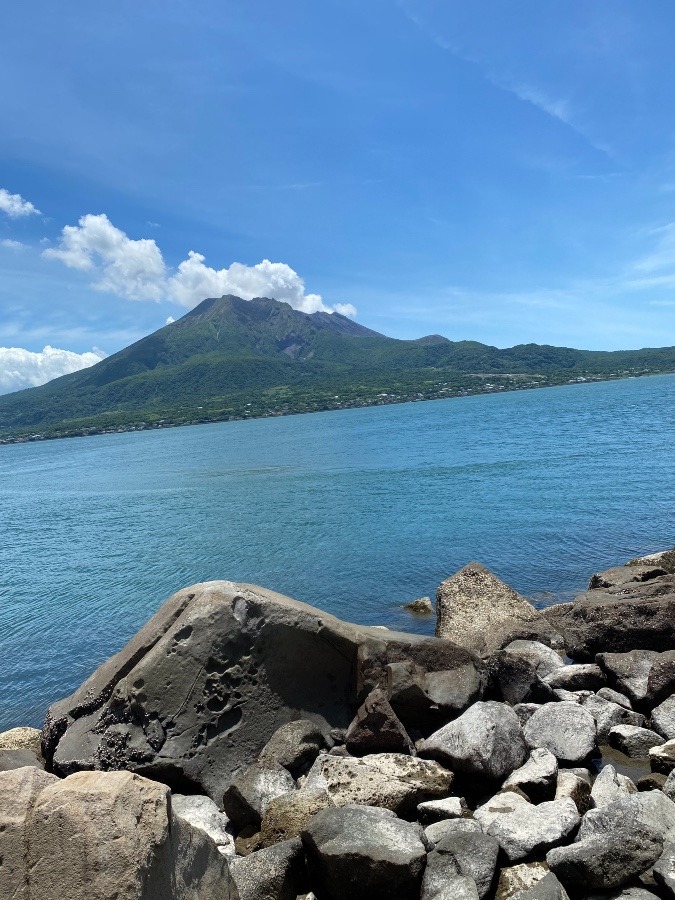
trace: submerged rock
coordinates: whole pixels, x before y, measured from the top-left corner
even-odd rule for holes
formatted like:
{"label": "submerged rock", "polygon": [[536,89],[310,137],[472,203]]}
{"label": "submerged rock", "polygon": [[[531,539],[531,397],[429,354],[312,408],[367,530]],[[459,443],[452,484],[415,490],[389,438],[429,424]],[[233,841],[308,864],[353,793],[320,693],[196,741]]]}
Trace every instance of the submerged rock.
{"label": "submerged rock", "polygon": [[411,601],[403,606],[404,609],[416,615],[433,615],[434,610],[432,601],[430,597],[427,596],[421,597]]}

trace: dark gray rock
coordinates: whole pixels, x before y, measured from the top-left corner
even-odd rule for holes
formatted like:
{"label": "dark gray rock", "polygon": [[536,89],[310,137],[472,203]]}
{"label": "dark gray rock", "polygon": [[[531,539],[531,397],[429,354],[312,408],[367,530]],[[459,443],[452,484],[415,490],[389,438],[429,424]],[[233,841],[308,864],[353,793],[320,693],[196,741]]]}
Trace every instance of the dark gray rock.
{"label": "dark gray rock", "polygon": [[664,774],[651,772],[636,779],[635,785],[638,791],[663,790],[668,777]]}
{"label": "dark gray rock", "polygon": [[490,657],[488,664],[488,670],[493,694],[499,699],[514,705],[528,702],[541,703],[552,702],[556,699],[553,689],[538,675],[534,664],[523,656],[518,655],[504,651],[499,651]]}
{"label": "dark gray rock", "polygon": [[482,833],[474,832],[456,832],[447,834],[428,856],[423,882],[423,888],[430,896],[434,896],[442,890],[448,871],[470,877],[476,885],[478,896],[481,900],[489,893],[494,878],[499,850],[499,844],[494,838]]}
{"label": "dark gray rock", "polygon": [[532,802],[536,803],[546,800],[552,799],[555,793],[558,773],[558,762],[554,755],[546,749],[540,748],[531,751],[530,756],[523,766],[511,773],[503,784],[503,788],[520,788]]}
{"label": "dark gray rock", "polygon": [[198,786],[218,802],[236,774],[253,762],[278,728],[294,719],[310,719],[321,727],[346,728],[353,714],[354,701],[362,699],[376,686],[385,684],[388,664],[409,662],[425,672],[472,671],[480,686],[480,664],[466,651],[449,642],[350,625],[312,607],[259,587],[220,581],[195,585],[176,594],[123,650],[97,670],[72,696],[50,707],[43,733],[46,758],[59,775],[82,769],[123,769],[136,771],[176,787],[194,791]]}
{"label": "dark gray rock", "polygon": [[596,691],[604,686],[606,678],[600,667],[595,664],[573,664],[558,669],[545,678],[546,683],[554,689],[561,689],[571,691]]}
{"label": "dark gray rock", "polygon": [[611,728],[608,737],[609,745],[619,750],[625,755],[631,758],[647,758],[651,749],[661,745],[665,742],[661,735],[649,729],[628,725],[618,725]]}
{"label": "dark gray rock", "polygon": [[423,883],[420,900],[479,900],[476,884],[469,876],[463,876],[453,870],[453,861],[447,858],[444,873],[443,885],[440,890],[436,890],[432,881],[428,890]]}
{"label": "dark gray rock", "polygon": [[396,714],[407,727],[419,728],[424,731],[433,730],[450,717],[465,709],[482,695],[486,678],[483,668],[470,658],[463,660],[459,656],[454,666],[445,670],[429,670],[410,660],[388,663],[386,667],[386,690],[389,701]]}
{"label": "dark gray rock", "polygon": [[424,832],[429,843],[434,846],[440,842],[446,835],[457,833],[482,833],[481,825],[474,818],[461,818],[459,819],[446,819],[432,823],[425,827]]}
{"label": "dark gray rock", "polygon": [[563,634],[568,655],[579,662],[594,662],[596,654],[607,652],[621,653],[637,649],[667,651],[675,645],[675,575],[666,575],[641,583],[629,584],[591,591],[577,597],[573,603],[559,604],[543,610],[540,615],[543,620]]}
{"label": "dark gray rock", "polygon": [[644,565],[629,565],[614,567],[592,576],[589,583],[589,590],[622,586],[636,582],[644,582],[668,574],[666,570],[657,565],[642,564]]}
{"label": "dark gray rock", "polygon": [[371,753],[387,752],[413,754],[414,747],[410,738],[381,689],[375,688],[366,698],[346,732],[346,747],[351,754],[359,756]]}
{"label": "dark gray rock", "polygon": [[536,710],[540,708],[544,704],[534,703],[521,703],[513,706],[514,711],[518,717],[521,727],[523,727]]}
{"label": "dark gray rock", "polygon": [[403,606],[404,609],[416,615],[433,615],[434,609],[433,604],[430,597],[426,596],[411,601]]}
{"label": "dark gray rock", "polygon": [[527,755],[527,749],[517,716],[509,706],[493,701],[476,703],[458,718],[430,736],[418,749],[418,753],[441,761],[454,770],[494,780],[500,780],[522,765]]}
{"label": "dark gray rock", "polygon": [[558,669],[562,668],[564,664],[561,654],[547,645],[539,641],[519,639],[511,642],[504,648],[504,652],[523,658],[533,666],[537,675],[543,679]]}
{"label": "dark gray rock", "polygon": [[532,748],[546,748],[560,761],[571,763],[581,762],[594,750],[596,742],[596,727],[595,720],[589,712],[577,704],[568,702],[560,702],[545,705],[533,714],[524,727],[523,732],[528,745]]}
{"label": "dark gray rock", "polygon": [[660,734],[667,740],[675,739],[675,693],[652,710],[651,721],[651,725],[652,729]]}
{"label": "dark gray rock", "polygon": [[298,837],[235,859],[230,862],[230,870],[239,892],[240,900],[295,900],[298,895],[307,890],[308,883],[302,842]]}
{"label": "dark gray rock", "polygon": [[238,831],[247,826],[259,827],[264,813],[273,799],[295,789],[295,783],[289,772],[279,764],[271,760],[265,760],[253,764],[236,777],[224,794],[222,802],[225,813]]}
{"label": "dark gray rock", "polygon": [[560,882],[552,872],[548,872],[543,878],[530,888],[512,895],[511,900],[569,900],[569,896]]}
{"label": "dark gray rock", "polygon": [[306,719],[299,719],[282,725],[272,736],[261,752],[259,759],[273,761],[287,769],[296,778],[311,766],[321,750],[328,747],[328,741],[325,734],[325,730],[315,723]]}
{"label": "dark gray rock", "polygon": [[498,884],[494,900],[510,900],[514,896],[533,887],[550,872],[546,863],[538,861],[522,863],[513,866],[506,866],[501,868]]}
{"label": "dark gray rock", "polygon": [[420,827],[400,820],[385,810],[369,807],[349,807],[322,810],[312,819],[302,834],[308,865],[311,888],[318,897],[327,900],[389,900],[393,896],[405,900],[419,899],[426,854],[423,832]]}
{"label": "dark gray rock", "polygon": [[675,692],[675,650],[670,650],[661,653],[653,662],[649,675],[647,691],[647,699],[651,706],[660,704],[669,696]]}
{"label": "dark gray rock", "polygon": [[10,771],[16,769],[28,766],[44,769],[44,764],[31,750],[11,749],[0,749],[0,772]]}

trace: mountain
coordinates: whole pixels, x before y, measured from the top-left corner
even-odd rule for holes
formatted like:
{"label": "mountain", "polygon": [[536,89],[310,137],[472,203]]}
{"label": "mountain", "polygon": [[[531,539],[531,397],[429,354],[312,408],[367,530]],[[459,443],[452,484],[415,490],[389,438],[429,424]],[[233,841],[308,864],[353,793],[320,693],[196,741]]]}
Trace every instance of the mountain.
{"label": "mountain", "polygon": [[595,377],[675,370],[675,348],[599,352],[532,344],[501,349],[471,341],[455,342],[436,334],[413,340],[394,340],[336,313],[303,313],[273,299],[259,298],[248,301],[230,295],[206,300],[183,317],[91,367],[57,379],[45,385],[0,397],[0,438],[37,431],[47,436],[166,423],[181,423],[310,410],[501,389]]}

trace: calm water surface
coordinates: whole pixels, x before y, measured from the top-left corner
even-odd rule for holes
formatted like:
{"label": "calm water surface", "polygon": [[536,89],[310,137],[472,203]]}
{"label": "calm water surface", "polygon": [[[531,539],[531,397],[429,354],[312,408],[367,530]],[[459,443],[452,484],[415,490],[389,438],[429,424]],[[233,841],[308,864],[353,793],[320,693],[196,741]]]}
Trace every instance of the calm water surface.
{"label": "calm water surface", "polygon": [[411,619],[399,606],[418,595],[432,595],[440,580],[474,558],[541,605],[567,598],[584,587],[593,571],[675,543],[675,375],[649,378],[319,414],[0,447],[0,730],[21,724],[40,724],[48,704],[72,691],[96,666],[121,647],[173,591],[197,581],[220,578],[258,583],[304,600],[349,620],[432,633],[433,621]]}

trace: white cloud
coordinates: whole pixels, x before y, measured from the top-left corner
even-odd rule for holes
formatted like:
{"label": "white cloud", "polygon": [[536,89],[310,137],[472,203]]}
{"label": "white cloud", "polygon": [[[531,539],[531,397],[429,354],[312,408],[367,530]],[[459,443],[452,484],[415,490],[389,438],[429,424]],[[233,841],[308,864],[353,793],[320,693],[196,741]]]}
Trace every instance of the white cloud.
{"label": "white cloud", "polygon": [[16,252],[20,251],[24,249],[26,245],[19,241],[11,239],[4,239],[0,241],[0,246],[12,250]]}
{"label": "white cloud", "polygon": [[0,347],[0,394],[3,394],[43,384],[57,377],[94,365],[104,358],[105,354],[96,348],[92,351],[79,354],[71,351],[54,348],[48,345],[39,353],[20,348],[8,348]]}
{"label": "white cloud", "polygon": [[176,321],[174,317],[170,315],[169,315],[166,320],[166,321],[165,325],[169,325],[174,323]]}
{"label": "white cloud", "polygon": [[4,212],[11,218],[19,218],[41,213],[30,201],[23,199],[20,194],[12,194],[4,188],[0,188],[0,211]]}
{"label": "white cloud", "polygon": [[43,250],[44,257],[61,261],[70,268],[91,273],[95,278],[93,285],[97,290],[107,291],[130,300],[169,300],[189,309],[209,297],[219,297],[225,294],[234,294],[248,300],[254,297],[264,296],[289,303],[293,308],[307,313],[336,311],[348,316],[356,316],[356,309],[350,304],[326,305],[320,295],[306,292],[304,281],[296,271],[284,263],[265,260],[253,266],[235,262],[226,268],[216,269],[206,265],[204,255],[192,250],[174,271],[166,266],[160,249],[153,239],[134,240],[112,224],[105,214],[95,215],[82,216],[76,226],[64,226],[58,247]]}

